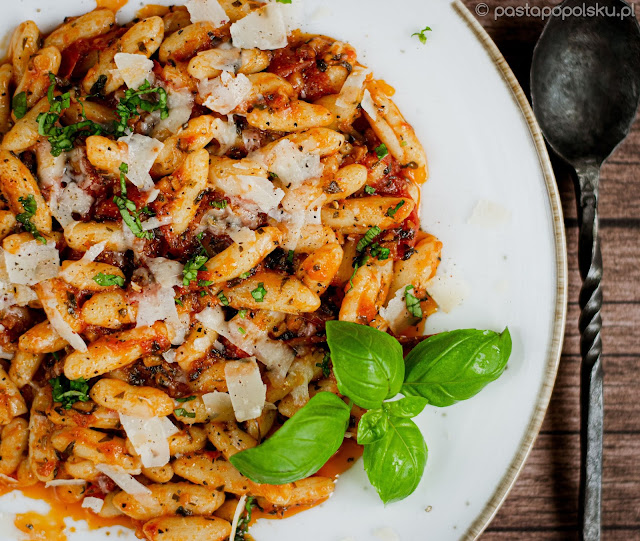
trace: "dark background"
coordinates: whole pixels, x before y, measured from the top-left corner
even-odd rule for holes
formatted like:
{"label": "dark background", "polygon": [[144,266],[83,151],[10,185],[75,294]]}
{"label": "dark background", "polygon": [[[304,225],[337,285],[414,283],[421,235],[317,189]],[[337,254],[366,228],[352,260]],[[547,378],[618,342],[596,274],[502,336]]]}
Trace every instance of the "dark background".
{"label": "dark background", "polygon": [[[603,499],[603,540],[640,541],[640,312],[640,131],[637,118],[630,135],[605,164],[601,176],[600,207],[602,248],[605,265],[604,278],[603,336],[605,380],[605,417]],[[540,434],[525,467],[505,503],[482,537],[482,541],[524,540],[561,540],[577,538],[577,503],[579,479],[579,336],[577,328],[579,309],[577,302],[580,284],[577,259],[577,225],[573,184],[567,168],[557,158],[552,158],[563,202],[569,257],[569,304],[567,326],[561,362],[553,396]],[[529,97],[529,72],[533,48],[546,22],[538,18],[494,18],[495,6],[523,6],[524,0],[483,0],[490,8],[489,14],[478,19],[499,47]],[[528,0],[530,6],[554,6],[558,1]],[[478,0],[463,0],[474,15]],[[639,3],[635,8],[636,16],[640,15]]]}

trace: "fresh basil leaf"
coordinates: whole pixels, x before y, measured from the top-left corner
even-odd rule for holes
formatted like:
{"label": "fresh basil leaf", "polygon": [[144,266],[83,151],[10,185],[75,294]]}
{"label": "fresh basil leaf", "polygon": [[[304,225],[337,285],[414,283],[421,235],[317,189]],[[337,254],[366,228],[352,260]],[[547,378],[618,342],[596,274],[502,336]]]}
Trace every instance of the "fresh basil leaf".
{"label": "fresh basil leaf", "polygon": [[59,403],[66,409],[70,409],[77,401],[85,402],[89,401],[89,386],[86,380],[82,378],[75,380],[69,380],[63,375],[48,380],[52,387],[52,397],[54,402]]}
{"label": "fresh basil leaf", "polygon": [[26,94],[24,91],[15,95],[12,100],[12,108],[16,118],[20,119],[25,116],[28,109]]}
{"label": "fresh basil leaf", "polygon": [[361,418],[358,424],[357,439],[357,443],[361,445],[370,444],[378,441],[383,438],[388,428],[388,417],[386,412],[381,409],[374,409],[366,412]]}
{"label": "fresh basil leaf", "polygon": [[98,285],[105,286],[109,286],[116,285],[120,287],[124,287],[125,282],[124,278],[118,275],[107,274],[99,273],[92,278]]}
{"label": "fresh basil leaf", "polygon": [[327,342],[330,349],[334,372],[340,392],[354,401],[357,405],[366,409],[379,408],[383,400],[394,397],[400,390],[404,376],[404,366],[402,348],[398,341],[389,335],[374,328],[349,322],[337,321],[330,321],[326,323]]}
{"label": "fresh basil leaf", "polygon": [[471,329],[446,332],[430,337],[416,346],[405,359],[406,375],[402,390],[403,394],[410,396],[421,396],[427,399],[430,404],[441,407],[448,406],[474,396],[503,373],[511,353],[512,343],[508,328],[499,334],[492,331]]}
{"label": "fresh basil leaf", "polygon": [[230,462],[245,476],[257,483],[280,484],[297,481],[315,473],[326,463],[342,444],[349,419],[351,408],[335,395],[327,392],[320,392],[310,399],[308,403],[292,417],[272,436],[258,446],[244,450],[230,457]]}
{"label": "fresh basil leaf", "polygon": [[401,500],[413,493],[419,483],[422,476],[427,462],[428,450],[423,437],[419,429],[412,420],[395,416],[389,418],[387,431],[381,439],[365,446],[363,455],[364,467],[370,482],[376,489],[382,500],[385,504]]}
{"label": "fresh basil leaf", "polygon": [[388,415],[406,418],[412,418],[420,414],[428,403],[428,402],[425,398],[417,396],[409,396],[396,401],[383,403],[383,409]]}
{"label": "fresh basil leaf", "polygon": [[183,408],[179,408],[174,410],[174,413],[176,416],[190,418],[195,418],[196,416],[195,412],[191,412]]}

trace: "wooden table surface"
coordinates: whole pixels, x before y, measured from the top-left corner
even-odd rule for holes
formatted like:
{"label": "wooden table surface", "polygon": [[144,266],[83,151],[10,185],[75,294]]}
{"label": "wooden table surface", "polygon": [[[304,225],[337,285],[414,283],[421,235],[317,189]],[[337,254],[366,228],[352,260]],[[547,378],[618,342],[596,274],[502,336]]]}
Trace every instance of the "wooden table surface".
{"label": "wooden table surface", "polygon": [[[603,497],[603,540],[640,541],[640,331],[640,172],[640,122],[637,118],[630,135],[605,164],[601,177],[600,208],[602,249],[604,261],[603,339],[605,382],[604,390],[605,406]],[[554,158],[554,168],[562,197],[568,243],[569,265],[569,304],[567,326],[560,367],[552,399],[540,434],[525,467],[505,503],[482,537],[482,541],[525,540],[561,540],[577,538],[577,503],[579,480],[579,335],[577,327],[579,308],[577,301],[580,285],[577,255],[577,222],[572,180],[567,167]],[[525,91],[529,96],[529,71],[533,49],[545,23],[540,17],[495,17],[495,7],[523,6],[524,0],[483,0],[489,7],[489,14],[478,19],[499,47]],[[560,2],[553,0],[528,0],[531,7],[553,6]],[[463,0],[467,7],[474,13],[479,0]]]}

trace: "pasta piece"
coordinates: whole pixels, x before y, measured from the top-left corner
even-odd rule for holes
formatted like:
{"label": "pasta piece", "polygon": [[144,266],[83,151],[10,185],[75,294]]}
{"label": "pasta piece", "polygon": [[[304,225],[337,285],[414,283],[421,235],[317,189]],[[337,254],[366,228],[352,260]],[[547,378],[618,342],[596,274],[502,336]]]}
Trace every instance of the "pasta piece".
{"label": "pasta piece", "polygon": [[399,225],[411,214],[415,205],[413,201],[407,198],[402,198],[374,196],[364,198],[350,199],[341,202],[337,209],[326,205],[322,210],[322,223],[338,230],[344,234],[365,234],[371,227],[377,227],[383,230],[390,229]]}
{"label": "pasta piece", "polygon": [[92,38],[108,32],[112,28],[115,23],[115,15],[113,11],[109,9],[96,9],[60,26],[45,38],[43,45],[45,47],[53,46],[62,51],[74,43],[79,40]]}
{"label": "pasta piece", "polygon": [[223,519],[216,517],[207,517],[191,516],[189,517],[167,517],[155,518],[145,523],[143,530],[144,534],[152,541],[183,541],[186,539],[205,539],[208,541],[225,541],[231,533],[231,524]]}

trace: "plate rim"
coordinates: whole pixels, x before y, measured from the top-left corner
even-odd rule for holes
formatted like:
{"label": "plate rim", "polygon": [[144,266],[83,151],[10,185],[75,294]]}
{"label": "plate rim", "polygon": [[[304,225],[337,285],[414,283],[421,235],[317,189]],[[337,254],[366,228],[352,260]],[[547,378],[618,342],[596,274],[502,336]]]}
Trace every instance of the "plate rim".
{"label": "plate rim", "polygon": [[539,158],[552,216],[555,248],[556,268],[556,284],[554,318],[551,342],[546,355],[545,377],[536,399],[535,407],[519,447],[506,472],[488,502],[461,538],[466,541],[477,540],[489,525],[508,496],[524,466],[536,440],[546,413],[554,386],[561,355],[567,316],[568,284],[568,269],[566,237],[561,199],[545,141],[530,104],[519,82],[496,44],[467,7],[459,0],[453,0],[452,6],[456,12],[468,26],[490,58],[510,90],[526,122]]}

